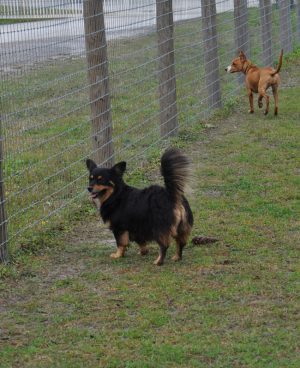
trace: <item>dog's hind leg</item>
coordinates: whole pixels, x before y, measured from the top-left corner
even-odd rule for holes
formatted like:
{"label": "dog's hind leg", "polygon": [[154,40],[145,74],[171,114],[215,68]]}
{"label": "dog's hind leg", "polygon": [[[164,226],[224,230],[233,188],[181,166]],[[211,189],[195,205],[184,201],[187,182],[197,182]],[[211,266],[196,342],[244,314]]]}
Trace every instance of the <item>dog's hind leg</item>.
{"label": "dog's hind leg", "polygon": [[159,266],[162,265],[163,265],[164,261],[170,242],[170,236],[161,236],[158,242],[160,249],[159,255],[157,259],[154,262],[154,264]]}
{"label": "dog's hind leg", "polygon": [[128,245],[129,241],[129,235],[127,231],[121,233],[115,232],[114,231],[114,235],[116,240],[117,246],[117,250],[116,252],[111,254],[110,257],[115,259],[119,258],[124,257],[127,245]]}
{"label": "dog's hind leg", "polygon": [[166,244],[159,243],[160,251],[158,258],[154,261],[154,264],[159,266],[162,265],[163,265],[165,257],[167,252],[168,246],[164,245]]}
{"label": "dog's hind leg", "polygon": [[279,114],[278,113],[278,89],[277,85],[272,85],[272,90],[275,103],[274,114],[275,115]]}
{"label": "dog's hind leg", "polygon": [[181,222],[178,227],[178,234],[175,238],[176,244],[176,253],[172,258],[173,261],[180,261],[182,258],[183,249],[186,245],[191,231],[191,226],[188,224],[184,224]]}
{"label": "dog's hind leg", "polygon": [[266,92],[265,85],[259,85],[258,91],[259,93],[259,100],[263,100],[261,99],[265,98],[266,106],[266,110],[265,108],[264,114],[267,115],[269,111],[269,97]]}
{"label": "dog's hind leg", "polygon": [[176,238],[176,253],[172,258],[173,261],[180,261],[182,258],[182,254],[183,250],[184,246],[185,248],[186,242],[179,238]]}
{"label": "dog's hind leg", "polygon": [[263,107],[263,101],[262,103],[263,96],[260,95],[258,99],[258,107],[261,108]]}

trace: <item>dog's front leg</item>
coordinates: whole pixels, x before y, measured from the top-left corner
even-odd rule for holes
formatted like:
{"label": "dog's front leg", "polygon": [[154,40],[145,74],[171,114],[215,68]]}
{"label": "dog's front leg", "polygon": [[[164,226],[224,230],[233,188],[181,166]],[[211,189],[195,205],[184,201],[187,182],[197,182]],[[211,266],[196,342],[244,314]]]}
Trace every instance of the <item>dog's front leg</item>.
{"label": "dog's front leg", "polygon": [[246,91],[248,92],[248,95],[250,106],[249,114],[250,112],[251,114],[254,113],[254,107],[253,98],[253,94],[251,90]]}
{"label": "dog's front leg", "polygon": [[115,259],[119,258],[124,257],[127,245],[128,245],[129,241],[129,235],[127,231],[123,232],[114,232],[114,235],[116,240],[117,246],[117,250],[116,252],[111,254],[110,257]]}

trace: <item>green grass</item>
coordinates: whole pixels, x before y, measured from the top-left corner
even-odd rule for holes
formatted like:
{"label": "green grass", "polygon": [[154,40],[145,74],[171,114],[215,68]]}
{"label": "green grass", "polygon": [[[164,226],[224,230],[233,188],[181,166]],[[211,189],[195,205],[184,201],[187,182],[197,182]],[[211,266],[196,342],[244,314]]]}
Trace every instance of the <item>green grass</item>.
{"label": "green grass", "polygon": [[[136,245],[132,245],[124,259],[113,261],[108,257],[112,250],[112,235],[100,225],[93,208],[85,201],[77,201],[74,212],[67,211],[58,222],[43,222],[16,245],[12,265],[0,267],[2,279],[0,286],[0,367],[55,367],[156,368],[163,367],[266,368],[295,368],[300,366],[299,351],[299,252],[300,234],[299,177],[300,65],[299,50],[285,59],[281,74],[283,82],[279,94],[279,115],[276,119],[271,112],[266,118],[257,107],[254,115],[247,115],[248,103],[244,88],[238,101],[229,98],[223,111],[219,111],[212,119],[199,121],[203,111],[199,105],[202,88],[197,73],[201,68],[195,47],[189,51],[195,56],[194,67],[184,68],[185,53],[179,53],[179,97],[181,129],[179,137],[169,142],[182,148],[194,161],[195,177],[188,195],[195,217],[193,235],[201,234],[218,238],[220,242],[206,246],[187,246],[182,263],[173,264],[170,257],[175,247],[170,248],[165,266],[158,268],[151,264],[158,252],[157,244],[151,245],[149,257],[138,257]],[[31,89],[70,73],[78,73],[65,82],[65,89],[70,90],[82,86],[85,78],[82,61],[64,63],[64,69],[54,64],[17,81],[9,86],[23,106],[63,92],[61,85],[50,84],[43,93],[38,89],[23,97],[21,87]],[[72,128],[72,132],[56,142],[56,150],[70,142],[75,143],[89,134],[86,122],[89,112],[85,110],[76,115],[75,126],[72,116],[59,120],[50,127],[27,131],[22,136],[22,147],[32,148],[33,143]],[[153,85],[155,94],[156,82],[151,81],[120,95],[117,87],[132,81],[133,75],[126,73],[120,80],[114,75],[115,92],[113,97],[115,129],[121,133],[124,125],[128,128],[155,111],[154,105],[131,121],[124,119],[134,101]],[[158,180],[158,167],[161,147],[154,146],[145,153],[141,166],[130,160],[126,181],[141,187]],[[78,147],[50,162],[46,168],[37,166],[35,171],[7,181],[12,192],[40,176],[87,153],[90,147]],[[49,145],[47,149],[18,154],[7,158],[6,176],[44,159],[54,148]],[[31,124],[55,115],[57,109],[68,109],[87,97],[81,91],[64,104],[38,111],[37,117],[20,116],[17,124]],[[49,187],[58,189],[86,170],[81,162],[76,173],[66,171],[57,182],[49,180]],[[12,230],[31,221],[41,214],[36,210],[19,217]],[[182,45],[197,21],[180,25]],[[148,141],[127,148],[124,154],[126,160],[147,145]],[[72,197],[77,189],[50,200],[51,208]],[[138,50],[145,44],[154,45],[155,39],[150,35],[131,46]],[[222,88],[230,92],[235,85],[232,76],[224,76]],[[226,41],[221,52],[224,62],[233,39],[222,37]],[[116,145],[132,143],[139,135],[135,132]],[[130,50],[130,41],[120,41],[119,51]],[[148,72],[139,69],[138,79],[156,69],[148,64]],[[149,96],[142,97],[141,107],[153,100]],[[40,194],[34,192],[23,200],[29,202]],[[118,65],[116,57],[112,68],[121,69],[129,66]],[[10,211],[21,205],[15,201]],[[142,63],[143,56],[139,54],[137,64]],[[254,57],[259,54],[259,47],[254,49]],[[192,82],[196,73],[199,80]]]}
{"label": "green grass", "polygon": [[[61,10],[56,8],[44,8],[34,7],[36,8],[26,6],[25,8],[19,5],[18,10],[18,14],[19,18],[9,19],[0,19],[0,24],[7,24],[16,23],[31,22],[45,20],[45,18],[29,18],[29,15],[30,17],[34,11],[34,13],[43,14],[49,14],[53,15],[54,18],[56,14],[60,16],[61,16]],[[8,15],[11,11],[11,7],[4,5],[0,5],[0,17],[4,17]],[[70,9],[65,9],[64,14],[74,14],[74,11]],[[48,20],[52,18],[46,18]]]}
{"label": "green grass", "polygon": [[[183,148],[193,161],[195,173],[192,190],[188,195],[195,217],[193,235],[202,234],[217,237],[220,242],[205,246],[186,246],[183,262],[174,264],[170,259],[175,247],[170,247],[165,266],[159,268],[151,263],[159,252],[156,244],[151,245],[149,256],[139,257],[135,244],[130,247],[125,258],[113,261],[108,257],[112,250],[111,234],[100,225],[93,208],[78,215],[76,226],[63,235],[59,231],[44,238],[44,242],[56,240],[57,245],[47,250],[44,243],[36,255],[22,256],[16,264],[7,269],[7,277],[0,285],[1,336],[0,343],[1,367],[74,367],[137,368],[181,367],[248,368],[299,368],[299,330],[296,325],[299,318],[299,250],[300,230],[299,181],[298,176],[300,131],[299,86],[281,88],[279,117],[266,116],[257,108],[254,115],[246,115],[248,99],[243,96],[230,114],[221,114],[203,123],[202,127],[186,129],[173,143]],[[156,149],[156,155],[144,170],[128,172],[126,180],[139,186],[157,181],[159,153]],[[287,76],[299,81],[299,59],[290,58]]]}
{"label": "green grass", "polygon": [[46,20],[44,19],[36,19],[38,18],[30,19],[25,19],[20,18],[16,19],[0,19],[0,25],[9,24],[21,23],[32,22]]}

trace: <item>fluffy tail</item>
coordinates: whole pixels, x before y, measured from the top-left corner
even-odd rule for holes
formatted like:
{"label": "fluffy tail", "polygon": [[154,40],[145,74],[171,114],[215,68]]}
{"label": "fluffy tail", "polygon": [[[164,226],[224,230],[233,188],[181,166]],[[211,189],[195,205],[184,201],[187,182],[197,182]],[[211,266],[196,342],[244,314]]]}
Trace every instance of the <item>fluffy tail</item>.
{"label": "fluffy tail", "polygon": [[182,196],[184,193],[186,183],[191,173],[190,161],[188,157],[179,150],[174,148],[166,150],[161,159],[161,173],[164,179],[166,189],[171,196],[175,201],[181,201]]}
{"label": "fluffy tail", "polygon": [[279,73],[280,70],[282,65],[283,54],[283,50],[282,48],[279,58],[279,62],[277,68],[274,72],[271,73],[271,76],[274,76],[275,74]]}

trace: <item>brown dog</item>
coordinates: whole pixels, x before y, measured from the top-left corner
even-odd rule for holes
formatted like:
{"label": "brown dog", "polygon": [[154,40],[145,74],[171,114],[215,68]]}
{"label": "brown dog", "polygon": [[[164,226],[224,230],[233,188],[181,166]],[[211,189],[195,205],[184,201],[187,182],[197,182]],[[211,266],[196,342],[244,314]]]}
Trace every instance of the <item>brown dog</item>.
{"label": "brown dog", "polygon": [[274,95],[275,105],[274,114],[277,115],[278,113],[278,88],[280,81],[279,71],[282,65],[283,51],[282,49],[281,51],[278,65],[276,69],[269,67],[260,68],[253,64],[252,64],[250,60],[247,60],[246,56],[243,51],[240,51],[239,56],[232,61],[231,65],[224,69],[229,73],[241,72],[246,75],[245,82],[249,99],[250,104],[250,108],[249,113],[254,113],[253,97],[253,93],[259,93],[258,102],[258,107],[261,108],[263,107],[262,99],[265,98],[266,108],[264,114],[268,114],[269,110],[269,97],[266,92],[269,87],[272,87],[273,97]]}

